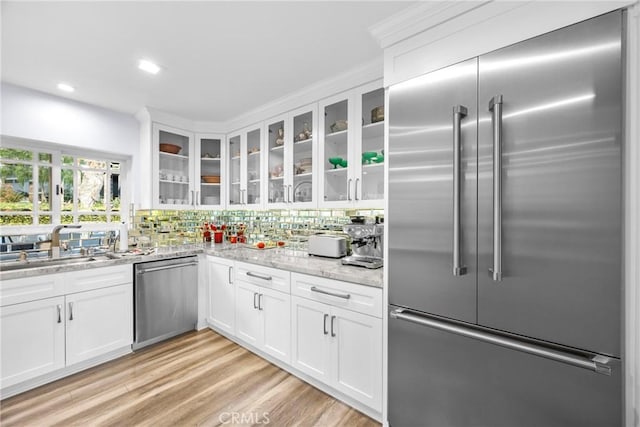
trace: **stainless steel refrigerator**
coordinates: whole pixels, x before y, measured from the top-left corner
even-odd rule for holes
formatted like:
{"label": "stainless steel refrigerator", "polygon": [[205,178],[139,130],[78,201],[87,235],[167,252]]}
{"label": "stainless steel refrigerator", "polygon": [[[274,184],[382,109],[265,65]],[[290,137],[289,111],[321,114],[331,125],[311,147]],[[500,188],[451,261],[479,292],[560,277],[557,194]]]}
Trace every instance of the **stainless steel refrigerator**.
{"label": "stainless steel refrigerator", "polygon": [[391,427],[416,426],[614,426],[622,424],[622,276],[623,32],[624,12],[615,11],[392,86],[389,90],[389,209],[387,214],[389,257],[388,419]]}

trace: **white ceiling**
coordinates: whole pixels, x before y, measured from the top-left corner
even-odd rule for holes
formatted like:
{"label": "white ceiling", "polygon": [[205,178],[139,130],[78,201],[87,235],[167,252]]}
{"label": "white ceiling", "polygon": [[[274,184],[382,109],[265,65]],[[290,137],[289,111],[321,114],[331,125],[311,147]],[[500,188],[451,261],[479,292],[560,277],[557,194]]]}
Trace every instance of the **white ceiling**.
{"label": "white ceiling", "polygon": [[[225,121],[285,95],[373,60],[383,54],[367,28],[410,5],[413,2],[387,1],[290,1],[286,2],[204,1],[196,2],[176,1],[46,2],[2,1],[2,80],[11,83],[132,114],[147,106],[197,121]],[[164,70],[153,77],[137,69],[137,62],[141,57],[156,61]],[[68,96],[55,87],[62,81],[72,84],[77,90]]]}

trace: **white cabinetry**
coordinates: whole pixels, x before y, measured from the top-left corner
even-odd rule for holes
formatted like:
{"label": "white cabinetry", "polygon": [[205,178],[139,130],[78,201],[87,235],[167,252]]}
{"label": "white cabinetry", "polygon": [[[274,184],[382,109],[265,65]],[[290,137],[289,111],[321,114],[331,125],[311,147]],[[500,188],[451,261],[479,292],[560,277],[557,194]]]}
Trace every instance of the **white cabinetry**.
{"label": "white cabinetry", "polygon": [[292,365],[301,371],[329,385],[371,408],[381,412],[382,404],[382,297],[380,289],[293,273],[292,272]]}
{"label": "white cabinetry", "polygon": [[228,192],[228,207],[254,209],[259,208],[262,204],[262,193],[263,159],[262,125],[258,124],[244,129],[229,136],[227,153],[229,158],[227,179],[229,183]]}
{"label": "white cabinetry", "polygon": [[285,208],[293,206],[300,207],[313,207],[317,205],[317,190],[315,168],[315,160],[317,156],[317,139],[316,135],[317,123],[317,109],[315,104],[291,112],[285,115],[268,120],[265,128],[267,161],[267,208]]}
{"label": "white cabinetry", "polygon": [[132,344],[132,284],[113,286],[100,289],[72,294],[65,297],[66,309],[66,361],[67,365],[78,363]]}
{"label": "white cabinetry", "polygon": [[219,134],[197,134],[195,141],[195,146],[196,150],[194,174],[195,190],[194,203],[195,207],[203,206],[208,209],[223,209],[226,198],[226,161],[227,157],[226,152],[226,145],[224,136]]}
{"label": "white cabinetry", "polygon": [[65,337],[64,296],[56,297],[2,307],[1,317],[1,342],[2,388],[57,370],[65,366]]}
{"label": "white cabinetry", "polygon": [[319,142],[318,169],[322,175],[319,180],[321,199],[319,205],[323,207],[383,207],[384,191],[384,116],[373,115],[373,109],[381,106],[384,111],[384,91],[381,81],[377,81],[320,101],[319,106],[320,123],[319,128],[320,135]]}
{"label": "white cabinetry", "polygon": [[[133,339],[133,291],[131,264],[96,269],[4,281],[2,286],[1,331],[1,376],[3,392],[6,388],[118,350],[129,349]],[[46,293],[55,295],[40,299],[35,299]]]}
{"label": "white cabinetry", "polygon": [[237,263],[236,286],[236,336],[247,343],[282,361],[289,363],[290,359],[290,304],[291,298],[289,294],[289,273],[270,268],[241,263]]}
{"label": "white cabinetry", "polygon": [[194,180],[195,148],[193,133],[160,124],[154,123],[152,127],[152,206],[157,209],[168,208],[172,209],[191,208],[194,203],[195,184]]}
{"label": "white cabinetry", "polygon": [[235,334],[235,301],[236,295],[233,276],[234,272],[234,262],[229,260],[209,256],[207,257],[208,279],[208,320],[210,324],[219,329],[230,334]]}

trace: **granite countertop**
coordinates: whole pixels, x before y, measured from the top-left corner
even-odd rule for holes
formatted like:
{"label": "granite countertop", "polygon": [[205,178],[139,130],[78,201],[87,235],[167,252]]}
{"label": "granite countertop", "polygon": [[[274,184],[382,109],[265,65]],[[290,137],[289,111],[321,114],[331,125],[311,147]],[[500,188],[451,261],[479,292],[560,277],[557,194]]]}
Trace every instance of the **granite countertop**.
{"label": "granite countertop", "polygon": [[255,249],[239,247],[231,249],[227,246],[213,246],[205,250],[206,254],[223,258],[239,261],[301,273],[381,288],[383,287],[383,268],[373,269],[347,265],[342,265],[340,259],[332,259],[309,256],[306,252],[287,249]]}
{"label": "granite countertop", "polygon": [[343,265],[339,259],[322,258],[309,256],[306,252],[287,249],[253,249],[246,247],[226,245],[220,245],[204,247],[201,244],[174,248],[159,248],[149,255],[121,254],[104,254],[81,258],[61,258],[72,262],[65,264],[44,265],[31,268],[25,268],[14,270],[3,270],[1,265],[10,265],[11,262],[0,264],[0,280],[7,280],[72,271],[77,271],[110,266],[146,262],[206,253],[213,256],[306,274],[381,288],[383,284],[383,269],[369,269],[360,267]]}
{"label": "granite countertop", "polygon": [[[3,262],[0,266],[0,281],[64,272],[85,270],[116,265],[139,263],[199,254],[204,252],[202,245],[196,245],[174,248],[161,248],[147,255],[137,254],[98,254],[93,256],[79,257],[64,257],[60,258],[62,264],[45,265],[34,267],[30,267],[13,270],[4,270],[3,266],[9,266],[17,261]],[[32,265],[38,265],[39,260],[34,260]]]}

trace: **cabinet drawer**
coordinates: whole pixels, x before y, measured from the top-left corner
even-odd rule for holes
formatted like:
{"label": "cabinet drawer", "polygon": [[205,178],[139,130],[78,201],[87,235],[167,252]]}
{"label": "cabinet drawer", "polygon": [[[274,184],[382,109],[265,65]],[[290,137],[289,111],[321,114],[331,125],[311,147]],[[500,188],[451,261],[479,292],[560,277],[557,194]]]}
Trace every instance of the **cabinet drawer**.
{"label": "cabinet drawer", "polygon": [[65,293],[73,293],[102,288],[110,286],[124,284],[133,282],[133,273],[132,264],[120,265],[98,268],[66,273],[64,276],[65,288]]}
{"label": "cabinet drawer", "polygon": [[290,294],[290,272],[283,270],[246,263],[241,262],[237,262],[235,277],[238,280],[256,285],[281,291]]}
{"label": "cabinet drawer", "polygon": [[50,274],[46,275],[7,280],[2,281],[0,285],[0,306],[3,306],[48,298],[64,294],[64,283],[60,274]]}
{"label": "cabinet drawer", "polygon": [[382,289],[314,276],[296,273],[291,273],[291,293],[301,297],[329,304],[335,306],[381,318],[382,316]]}

